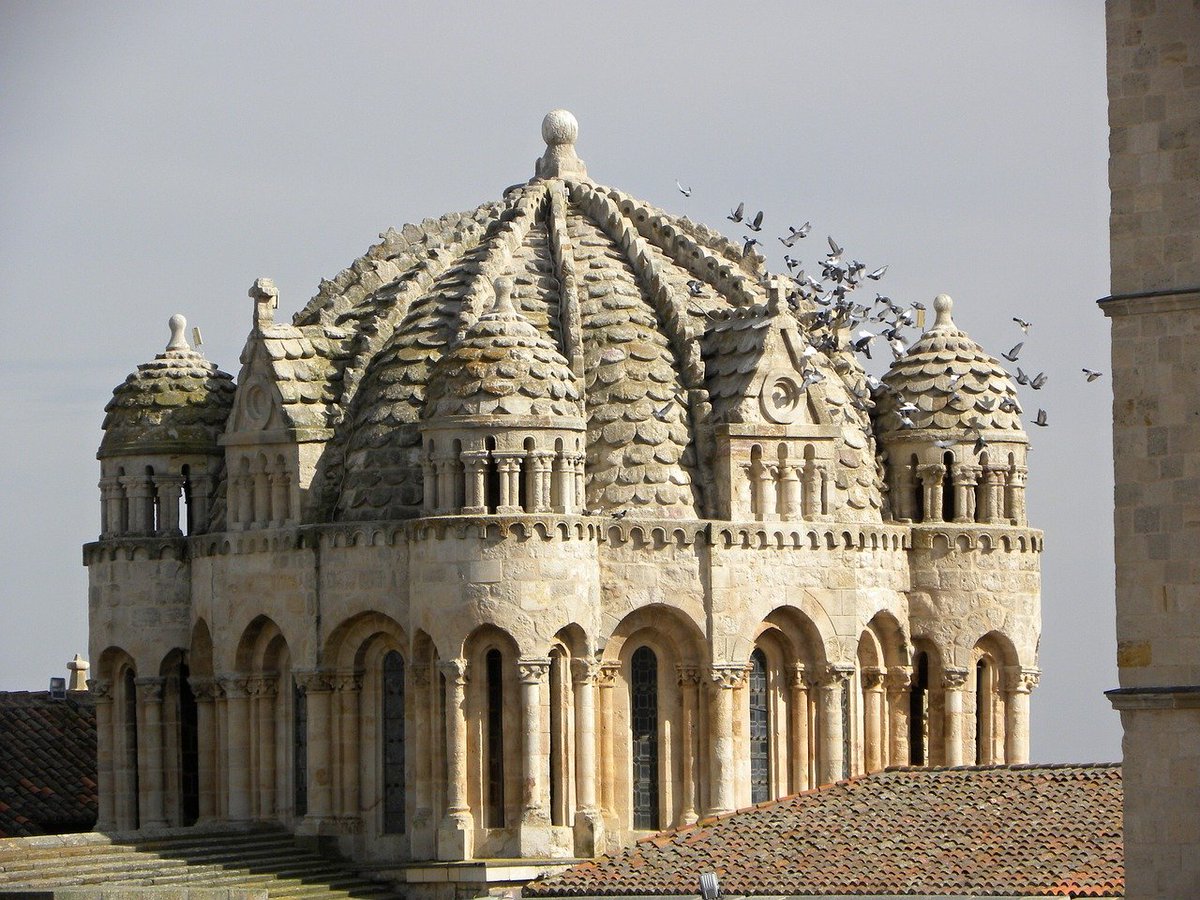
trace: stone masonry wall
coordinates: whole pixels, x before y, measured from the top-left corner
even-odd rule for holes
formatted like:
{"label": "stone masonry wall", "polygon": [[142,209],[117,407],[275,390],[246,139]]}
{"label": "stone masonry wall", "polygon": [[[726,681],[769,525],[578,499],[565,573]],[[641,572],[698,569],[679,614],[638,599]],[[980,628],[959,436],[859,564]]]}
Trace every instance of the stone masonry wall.
{"label": "stone masonry wall", "polygon": [[1111,245],[1111,291],[1116,294],[1200,285],[1200,115],[1200,7],[1191,0],[1111,0],[1107,5],[1108,76],[1110,129]]}

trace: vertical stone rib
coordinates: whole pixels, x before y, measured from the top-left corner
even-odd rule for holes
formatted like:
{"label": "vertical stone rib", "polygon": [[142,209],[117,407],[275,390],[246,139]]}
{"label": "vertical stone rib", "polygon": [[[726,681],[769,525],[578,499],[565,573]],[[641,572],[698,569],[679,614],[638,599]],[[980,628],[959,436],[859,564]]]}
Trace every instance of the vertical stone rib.
{"label": "vertical stone rib", "polygon": [[547,202],[547,189],[544,183],[527,187],[513,205],[510,218],[500,224],[481,245],[482,254],[478,260],[470,264],[467,285],[462,295],[457,331],[460,337],[485,312],[489,309],[495,298],[493,280],[511,270],[514,254],[523,244],[533,224],[540,207]]}
{"label": "vertical stone rib", "polygon": [[582,379],[584,373],[584,361],[582,343],[582,329],[579,305],[577,276],[574,263],[574,252],[568,232],[566,220],[567,189],[563,182],[555,181],[548,185],[550,212],[548,219],[549,242],[559,281],[559,320],[561,339],[561,351],[575,373]]}

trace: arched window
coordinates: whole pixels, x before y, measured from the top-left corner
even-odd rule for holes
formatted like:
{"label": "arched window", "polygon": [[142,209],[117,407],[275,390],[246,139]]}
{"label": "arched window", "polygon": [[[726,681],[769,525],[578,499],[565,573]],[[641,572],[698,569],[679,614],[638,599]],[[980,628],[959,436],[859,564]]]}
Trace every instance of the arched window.
{"label": "arched window", "polygon": [[942,519],[946,522],[952,522],[955,517],[955,494],[953,478],[954,458],[953,453],[945,452],[943,460],[944,468],[942,498]]}
{"label": "arched window", "polygon": [[751,655],[751,668],[749,678],[749,720],[751,780],[751,801],[758,804],[771,798],[770,772],[770,756],[771,730],[769,707],[767,661],[761,649],[756,649]]}
{"label": "arched window", "polygon": [[658,679],[657,658],[649,647],[643,646],[634,652],[631,661],[631,683],[630,687],[632,739],[633,828],[643,830],[660,828],[658,795],[659,739],[658,712]]}
{"label": "arched window", "polygon": [[299,818],[305,816],[307,811],[307,707],[305,690],[301,685],[293,683],[293,773],[293,791],[294,817]]}
{"label": "arched window", "polygon": [[199,817],[199,743],[196,701],[189,682],[189,669],[186,663],[180,662],[177,672],[178,700],[180,779],[180,812],[181,824],[188,826],[195,824]]}
{"label": "arched window", "polygon": [[140,797],[138,751],[137,704],[135,673],[131,668],[126,668],[123,678],[123,708],[125,747],[125,766],[127,774],[126,789],[132,826],[135,830],[140,827],[139,797]]}
{"label": "arched window", "polygon": [[925,522],[925,497],[921,479],[917,474],[920,463],[917,454],[912,454],[910,461],[912,480],[912,503],[913,501],[912,516],[914,522]]}
{"label": "arched window", "polygon": [[921,652],[916,656],[914,680],[910,693],[910,760],[912,765],[918,766],[927,765],[927,727],[929,672],[927,653]]}
{"label": "arched window", "polygon": [[503,827],[505,823],[504,796],[504,756],[503,659],[500,651],[493,648],[487,652],[485,659],[487,703],[486,733],[487,812],[486,819],[488,827]]}
{"label": "arched window", "polygon": [[485,442],[485,447],[488,452],[485,480],[485,494],[484,505],[488,513],[495,513],[500,502],[500,474],[495,457],[496,441],[494,437],[488,436]]}
{"label": "arched window", "polygon": [[383,832],[387,834],[399,834],[405,831],[405,722],[404,718],[405,688],[404,662],[400,654],[393,650],[385,655],[382,666],[382,713],[381,717],[383,737],[383,805],[384,811]]}

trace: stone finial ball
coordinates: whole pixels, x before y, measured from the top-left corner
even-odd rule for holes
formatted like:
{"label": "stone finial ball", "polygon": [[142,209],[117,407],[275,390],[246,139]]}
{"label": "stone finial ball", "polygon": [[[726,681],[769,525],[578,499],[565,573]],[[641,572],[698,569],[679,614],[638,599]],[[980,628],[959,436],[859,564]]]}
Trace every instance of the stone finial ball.
{"label": "stone finial ball", "polygon": [[549,145],[563,145],[575,143],[578,135],[578,122],[572,113],[564,109],[555,109],[546,114],[542,122],[541,131],[544,141]]}
{"label": "stone finial ball", "polygon": [[936,296],[934,300],[934,309],[936,313],[948,313],[952,312],[953,304],[952,298],[948,295],[943,293]]}
{"label": "stone finial ball", "polygon": [[169,319],[169,327],[172,334],[181,334],[186,330],[187,320],[182,314],[174,314]]}

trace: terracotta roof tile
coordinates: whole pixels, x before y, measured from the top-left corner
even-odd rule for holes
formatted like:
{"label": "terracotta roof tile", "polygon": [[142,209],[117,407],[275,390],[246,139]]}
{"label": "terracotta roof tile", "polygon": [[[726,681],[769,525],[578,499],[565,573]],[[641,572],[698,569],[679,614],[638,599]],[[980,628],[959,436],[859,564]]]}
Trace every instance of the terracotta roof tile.
{"label": "terracotta roof tile", "polygon": [[0,838],[91,830],[97,813],[96,768],[96,731],[94,706],[88,693],[70,693],[65,700],[50,700],[48,692],[0,692]]}
{"label": "terracotta roof tile", "polygon": [[949,769],[898,768],[850,780],[663,833],[617,853],[532,883],[523,894],[532,897],[619,895],[695,894],[701,872],[717,872],[723,893],[749,895],[879,894],[1069,896],[1124,896],[1120,766],[1112,765],[969,767]]}

